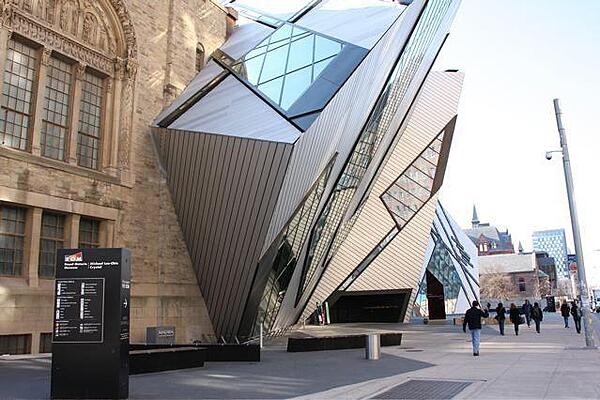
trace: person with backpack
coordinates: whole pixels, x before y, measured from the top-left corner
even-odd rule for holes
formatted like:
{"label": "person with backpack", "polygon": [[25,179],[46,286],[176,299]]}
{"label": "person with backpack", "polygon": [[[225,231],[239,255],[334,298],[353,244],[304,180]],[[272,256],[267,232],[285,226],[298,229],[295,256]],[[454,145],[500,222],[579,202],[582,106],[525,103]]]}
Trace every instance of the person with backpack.
{"label": "person with backpack", "polygon": [[531,312],[531,320],[532,318],[535,324],[536,331],[539,335],[540,331],[540,326],[541,322],[543,319],[543,312],[538,303],[536,302],[535,301],[532,309]]}
{"label": "person with backpack", "polygon": [[521,321],[521,316],[519,310],[514,303],[511,303],[509,312],[509,316],[510,320],[514,325],[515,335],[517,335],[518,337],[519,331],[519,326],[522,322]]}
{"label": "person with backpack", "polygon": [[482,310],[479,305],[478,301],[474,300],[471,308],[466,311],[463,323],[463,332],[467,333],[466,332],[466,328],[468,324],[472,340],[473,356],[479,356],[480,339],[481,327],[481,318],[487,318],[489,315],[488,310]]}
{"label": "person with backpack", "polygon": [[565,300],[560,307],[561,314],[564,320],[565,328],[569,328],[569,323],[568,325],[569,320],[570,308],[567,302]]}
{"label": "person with backpack", "polygon": [[496,316],[495,318],[498,322],[500,333],[503,337],[504,335],[504,331],[506,316],[506,310],[502,303],[500,302],[496,308]]}
{"label": "person with backpack", "polygon": [[577,302],[573,300],[570,312],[573,317],[577,333],[580,334],[581,332],[581,323],[582,313],[580,307],[577,306]]}

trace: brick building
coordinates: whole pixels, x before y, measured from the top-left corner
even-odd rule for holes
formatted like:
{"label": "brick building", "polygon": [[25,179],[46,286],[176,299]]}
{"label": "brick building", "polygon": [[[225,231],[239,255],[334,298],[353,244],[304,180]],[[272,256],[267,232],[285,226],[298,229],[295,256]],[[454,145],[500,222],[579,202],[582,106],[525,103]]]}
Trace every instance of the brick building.
{"label": "brick building", "polygon": [[186,342],[214,333],[195,277],[164,177],[159,169],[149,126],[152,120],[185,86],[203,65],[204,61],[225,39],[234,17],[215,2],[207,0],[0,0],[0,67],[4,72],[0,84],[0,302],[0,353],[34,353],[48,351],[52,323],[54,261],[57,247],[127,247],[133,251],[131,327],[132,341],[143,341],[146,326],[171,325],[176,327],[178,341]]}

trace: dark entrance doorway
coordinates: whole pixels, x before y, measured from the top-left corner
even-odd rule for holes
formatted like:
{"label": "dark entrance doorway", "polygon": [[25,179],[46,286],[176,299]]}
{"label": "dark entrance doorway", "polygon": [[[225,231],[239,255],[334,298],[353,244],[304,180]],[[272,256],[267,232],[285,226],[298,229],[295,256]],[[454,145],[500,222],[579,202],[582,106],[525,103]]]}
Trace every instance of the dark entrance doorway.
{"label": "dark entrance doorway", "polygon": [[428,302],[429,316],[429,320],[446,319],[445,305],[444,298],[444,288],[442,283],[428,270],[426,270],[427,298]]}
{"label": "dark entrance doorway", "polygon": [[410,291],[402,291],[396,290],[393,291],[338,292],[335,296],[339,296],[337,301],[330,308],[331,323],[371,322],[384,323],[390,323],[401,322],[405,316]]}

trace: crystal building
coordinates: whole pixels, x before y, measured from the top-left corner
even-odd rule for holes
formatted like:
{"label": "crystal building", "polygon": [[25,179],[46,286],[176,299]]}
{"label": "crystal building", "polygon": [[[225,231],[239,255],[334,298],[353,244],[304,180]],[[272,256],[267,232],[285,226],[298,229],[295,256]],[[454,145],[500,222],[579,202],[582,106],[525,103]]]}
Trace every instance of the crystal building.
{"label": "crystal building", "polygon": [[569,272],[567,260],[567,249],[566,238],[564,229],[554,229],[556,230],[535,231],[532,235],[532,242],[534,251],[539,252],[546,252],[550,257],[554,258],[556,267],[556,272],[559,278],[569,278]]}
{"label": "crystal building", "polygon": [[416,302],[413,312],[413,316],[424,317],[431,319],[446,319],[447,315],[464,314],[474,300],[479,300],[479,276],[477,248],[440,203],[438,202],[421,275],[421,282],[418,290]]}
{"label": "crystal building", "polygon": [[156,145],[195,272],[217,336],[247,338],[257,334],[260,324],[270,333],[311,317],[316,302],[329,301],[334,321],[405,320],[415,299],[423,259],[452,140],[463,75],[458,71],[430,72],[444,41],[460,1],[452,0],[418,0],[402,3],[374,0],[322,0],[270,16],[252,7],[252,0],[230,3],[238,10],[240,22],[226,42],[176,100],[156,118],[153,129]]}

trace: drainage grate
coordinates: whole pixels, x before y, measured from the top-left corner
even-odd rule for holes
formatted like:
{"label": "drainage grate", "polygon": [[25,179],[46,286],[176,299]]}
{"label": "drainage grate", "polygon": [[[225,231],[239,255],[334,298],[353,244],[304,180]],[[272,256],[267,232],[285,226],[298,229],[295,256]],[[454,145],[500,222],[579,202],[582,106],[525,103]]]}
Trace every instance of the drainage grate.
{"label": "drainage grate", "polygon": [[423,380],[411,380],[376,395],[371,399],[414,399],[418,400],[423,399],[451,399],[469,386],[473,382],[455,381]]}

